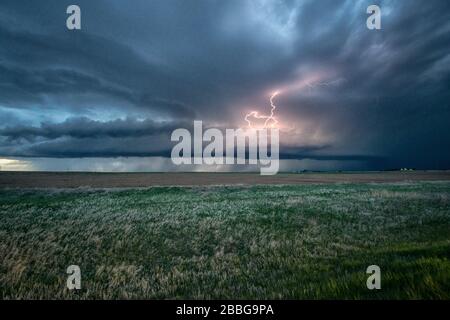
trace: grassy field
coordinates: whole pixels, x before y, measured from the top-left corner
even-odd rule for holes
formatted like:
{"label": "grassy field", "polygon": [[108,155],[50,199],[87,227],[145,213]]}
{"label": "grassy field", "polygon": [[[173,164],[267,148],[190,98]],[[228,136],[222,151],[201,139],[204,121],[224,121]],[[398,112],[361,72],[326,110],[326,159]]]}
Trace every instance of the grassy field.
{"label": "grassy field", "polygon": [[[332,299],[336,298],[353,299],[450,299],[450,182],[415,182],[388,184],[330,184],[326,185],[201,187],[156,187],[141,189],[114,189],[34,190],[0,189],[0,299],[28,298],[36,299],[161,298],[183,298]],[[71,264],[79,265],[82,273],[82,289],[76,292],[66,289],[66,268]],[[366,267],[373,264],[381,266],[382,290],[366,289]]]}

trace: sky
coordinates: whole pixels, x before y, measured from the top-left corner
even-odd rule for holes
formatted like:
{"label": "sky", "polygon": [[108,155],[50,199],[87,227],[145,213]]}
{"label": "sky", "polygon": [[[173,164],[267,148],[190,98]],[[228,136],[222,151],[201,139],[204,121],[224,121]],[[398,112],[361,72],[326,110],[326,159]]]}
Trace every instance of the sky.
{"label": "sky", "polygon": [[[75,1],[53,0],[32,1],[2,0],[0,4],[0,164],[0,170],[154,171],[253,170],[245,166],[229,168],[196,166],[177,167],[171,163],[170,153],[174,144],[169,137],[175,128],[192,128],[194,120],[202,120],[205,127],[230,128],[246,127],[245,115],[254,110],[266,115],[270,110],[269,97],[277,90],[281,92],[276,98],[276,118],[279,122],[281,170],[384,170],[401,168],[432,169],[450,169],[450,2],[446,0],[376,0],[229,0],[225,1],[205,0],[103,0]],[[66,7],[76,3],[81,9],[81,30],[68,30]],[[376,3],[381,9],[381,30],[368,30],[366,7]]]}

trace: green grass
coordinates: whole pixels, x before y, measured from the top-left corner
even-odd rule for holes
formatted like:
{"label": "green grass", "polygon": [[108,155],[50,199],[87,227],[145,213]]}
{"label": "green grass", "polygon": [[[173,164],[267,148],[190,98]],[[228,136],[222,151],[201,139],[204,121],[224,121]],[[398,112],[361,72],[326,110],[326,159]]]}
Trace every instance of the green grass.
{"label": "green grass", "polygon": [[[358,184],[233,187],[159,187],[144,189],[102,190],[0,190],[0,299],[18,299],[185,298],[328,299],[450,299],[450,183],[443,183]],[[82,273],[82,289],[76,292],[66,289],[66,268],[72,264],[79,265]],[[382,274],[382,290],[366,289],[366,267],[374,264],[380,266]]]}

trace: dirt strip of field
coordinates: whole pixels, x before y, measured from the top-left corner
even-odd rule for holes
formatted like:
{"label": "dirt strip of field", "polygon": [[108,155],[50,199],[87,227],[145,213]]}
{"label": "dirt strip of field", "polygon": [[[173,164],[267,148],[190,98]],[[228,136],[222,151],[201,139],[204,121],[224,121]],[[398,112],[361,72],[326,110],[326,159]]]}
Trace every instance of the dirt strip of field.
{"label": "dirt strip of field", "polygon": [[177,185],[181,186],[202,185],[233,185],[242,184],[246,185],[267,184],[297,184],[320,183],[372,183],[415,181],[450,181],[450,171],[421,171],[405,172],[393,171],[391,172],[337,173],[283,173],[273,176],[262,176],[256,173],[102,173],[62,172],[0,172],[0,188],[74,188],[81,187],[104,188],[163,186]]}

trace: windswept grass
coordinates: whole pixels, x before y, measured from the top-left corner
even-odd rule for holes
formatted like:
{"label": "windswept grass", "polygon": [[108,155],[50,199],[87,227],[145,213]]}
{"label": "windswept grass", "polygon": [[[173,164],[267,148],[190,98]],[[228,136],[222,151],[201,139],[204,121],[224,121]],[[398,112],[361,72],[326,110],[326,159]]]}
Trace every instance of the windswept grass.
{"label": "windswept grass", "polygon": [[[0,298],[9,299],[187,298],[210,298],[371,299],[450,299],[450,183],[430,183],[404,184],[353,184],[237,187],[159,187],[144,189],[102,190],[0,190]],[[71,264],[79,265],[82,273],[82,289],[76,292],[66,289],[66,268]],[[366,289],[366,267],[374,264],[380,266],[382,273],[382,290]]]}

